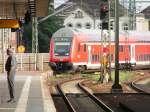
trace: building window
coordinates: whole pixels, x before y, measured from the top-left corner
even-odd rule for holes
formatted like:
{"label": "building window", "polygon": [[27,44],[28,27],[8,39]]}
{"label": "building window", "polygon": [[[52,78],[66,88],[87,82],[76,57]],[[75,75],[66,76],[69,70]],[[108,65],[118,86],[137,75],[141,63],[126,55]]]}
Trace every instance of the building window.
{"label": "building window", "polygon": [[78,28],[82,28],[82,27],[81,23],[77,23],[76,26]]}
{"label": "building window", "polygon": [[75,18],[83,18],[83,12],[81,11],[77,11],[75,14]]}
{"label": "building window", "polygon": [[91,24],[90,23],[86,23],[85,25],[86,29],[91,29]]}
{"label": "building window", "polygon": [[122,26],[123,30],[128,30],[129,28],[128,24],[126,23],[125,22]]}
{"label": "building window", "polygon": [[114,28],[114,21],[111,21],[110,24],[110,30],[113,30]]}
{"label": "building window", "polygon": [[67,26],[69,27],[73,27],[73,24],[72,23],[68,23]]}
{"label": "building window", "polygon": [[98,23],[97,27],[99,28],[97,29],[101,29],[102,27],[101,23]]}

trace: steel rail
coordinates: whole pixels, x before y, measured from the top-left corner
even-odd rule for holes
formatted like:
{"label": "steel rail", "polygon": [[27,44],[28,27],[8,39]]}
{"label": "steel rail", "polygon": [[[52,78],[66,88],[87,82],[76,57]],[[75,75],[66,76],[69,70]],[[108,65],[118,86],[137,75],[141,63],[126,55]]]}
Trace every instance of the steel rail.
{"label": "steel rail", "polygon": [[70,112],[76,112],[76,111],[72,105],[69,100],[65,94],[62,90],[61,86],[59,85],[57,85],[57,88],[59,92],[63,95],[63,98],[67,105]]}
{"label": "steel rail", "polygon": [[143,77],[139,79],[137,79],[131,82],[131,84],[130,84],[132,88],[136,90],[145,94],[146,94],[150,95],[150,93],[147,92],[143,89],[139,87],[136,83],[140,81],[145,79],[150,78],[150,76],[146,76],[144,77]]}
{"label": "steel rail", "polygon": [[85,90],[85,88],[80,82],[78,85],[80,88],[81,89],[87,94],[88,94],[88,95],[94,102],[95,100],[95,104],[96,103],[101,107],[107,112],[115,112],[113,110],[109,108],[106,104],[95,96],[89,92],[88,92],[86,88]]}

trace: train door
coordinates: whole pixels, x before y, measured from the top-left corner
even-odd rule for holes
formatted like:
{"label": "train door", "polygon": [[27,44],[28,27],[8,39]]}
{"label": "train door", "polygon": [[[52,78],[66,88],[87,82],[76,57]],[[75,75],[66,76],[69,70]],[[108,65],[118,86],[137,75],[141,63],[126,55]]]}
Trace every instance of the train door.
{"label": "train door", "polygon": [[88,64],[91,64],[91,46],[88,46]]}
{"label": "train door", "polygon": [[130,63],[133,64],[135,64],[135,46],[136,45],[132,44],[130,49],[130,53],[131,55],[130,54],[131,58]]}

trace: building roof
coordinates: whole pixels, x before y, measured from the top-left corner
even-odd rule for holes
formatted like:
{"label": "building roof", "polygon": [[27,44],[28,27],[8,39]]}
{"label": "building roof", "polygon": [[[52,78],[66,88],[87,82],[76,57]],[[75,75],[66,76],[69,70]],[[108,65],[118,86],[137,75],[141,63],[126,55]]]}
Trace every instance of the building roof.
{"label": "building roof", "polygon": [[[67,9],[61,13],[61,17],[62,16],[66,17],[67,16],[73,11],[77,8],[78,8],[82,9],[90,15],[94,17],[99,17],[100,6],[101,2],[100,0],[69,0],[67,1],[63,4],[57,8],[55,9],[58,10],[64,7],[65,7],[69,4],[73,4],[73,6]],[[127,11],[127,9],[123,6],[120,4],[119,6],[119,10],[120,16],[123,16]],[[111,16],[114,17],[114,0],[112,0],[111,3],[111,7],[110,12],[111,10]]]}
{"label": "building roof", "polygon": [[144,14],[146,19],[150,19],[150,6],[147,7],[143,10],[140,12]]}

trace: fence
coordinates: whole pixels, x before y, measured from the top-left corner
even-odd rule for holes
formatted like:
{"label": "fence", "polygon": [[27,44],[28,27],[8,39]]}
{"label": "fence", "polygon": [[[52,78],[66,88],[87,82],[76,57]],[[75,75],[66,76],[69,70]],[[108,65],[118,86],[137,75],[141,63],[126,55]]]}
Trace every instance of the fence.
{"label": "fence", "polygon": [[[48,64],[49,60],[49,53],[39,53],[38,52],[37,57],[35,53],[16,53],[15,56],[16,54],[17,64],[17,70],[20,71],[34,71],[36,70],[41,71],[45,71],[49,69],[50,69]],[[7,58],[6,54],[4,55],[0,54],[0,72],[2,72],[5,70],[4,66],[5,68],[5,63]]]}

